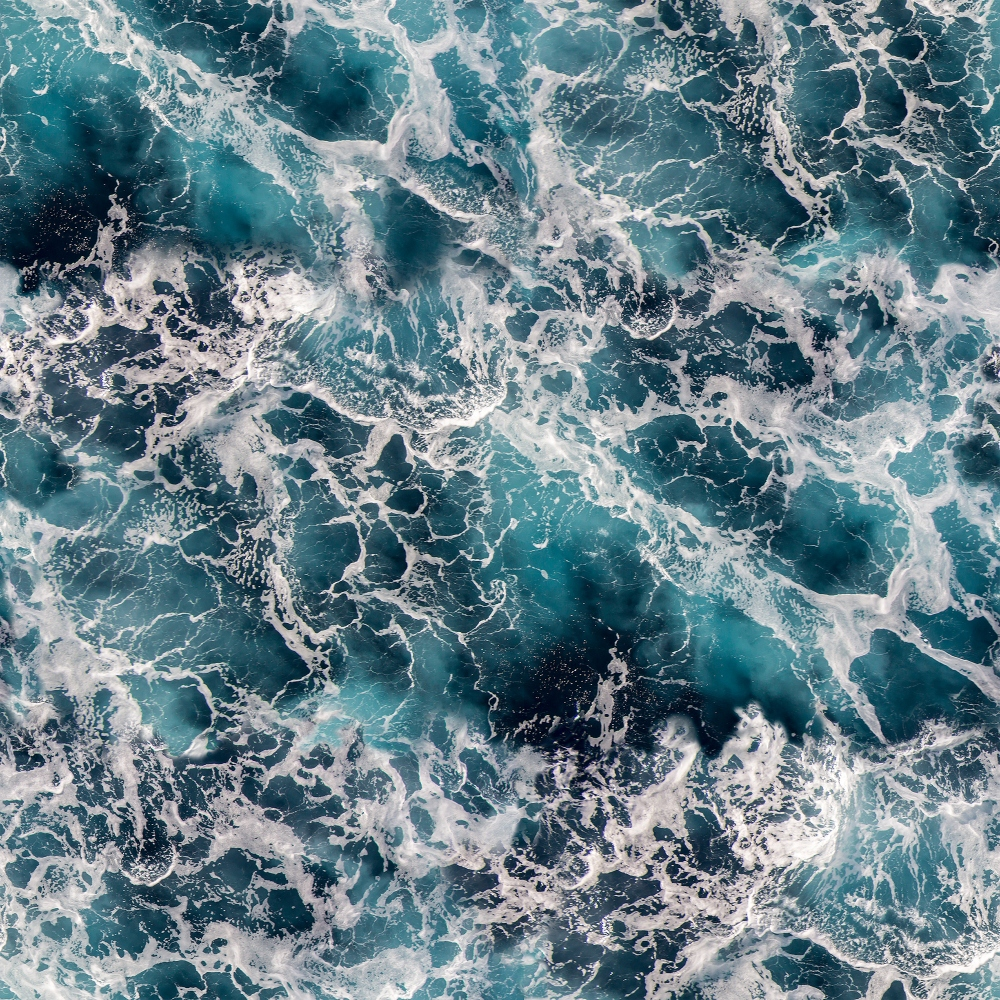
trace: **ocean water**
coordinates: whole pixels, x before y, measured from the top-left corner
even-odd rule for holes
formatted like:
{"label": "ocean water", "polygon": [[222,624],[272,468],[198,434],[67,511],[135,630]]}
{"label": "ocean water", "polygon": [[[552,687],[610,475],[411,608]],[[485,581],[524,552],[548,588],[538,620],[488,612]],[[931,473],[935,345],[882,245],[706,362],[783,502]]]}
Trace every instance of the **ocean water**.
{"label": "ocean water", "polygon": [[0,0],[0,1000],[381,1000],[578,998],[872,1000],[1000,998],[1000,387],[989,359],[1000,325],[1000,10],[985,0]]}

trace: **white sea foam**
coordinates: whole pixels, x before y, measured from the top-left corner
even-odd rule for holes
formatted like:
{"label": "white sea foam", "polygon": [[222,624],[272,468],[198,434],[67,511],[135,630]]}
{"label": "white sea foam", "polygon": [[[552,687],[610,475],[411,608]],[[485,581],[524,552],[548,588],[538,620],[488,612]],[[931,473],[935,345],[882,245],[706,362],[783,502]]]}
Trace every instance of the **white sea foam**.
{"label": "white sea foam", "polygon": [[[570,472],[588,501],[639,527],[643,559],[688,593],[730,602],[795,650],[818,647],[861,718],[880,736],[879,718],[849,671],[878,629],[890,629],[1000,700],[992,668],[933,648],[907,618],[908,609],[984,611],[962,587],[932,515],[950,503],[989,540],[996,537],[987,491],[960,478],[948,449],[942,485],[918,495],[889,467],[938,429],[955,442],[976,430],[970,407],[997,394],[971,367],[947,373],[954,412],[934,419],[930,401],[949,339],[977,324],[997,336],[996,273],[946,266],[927,292],[899,257],[866,255],[843,265],[830,231],[829,184],[804,162],[781,86],[768,110],[767,161],[785,189],[819,221],[815,264],[790,263],[754,242],[726,251],[681,206],[640,204],[602,186],[565,139],[551,109],[566,76],[533,62],[525,158],[534,171],[533,238],[520,247],[494,218],[413,168],[409,156],[437,160],[458,150],[452,105],[431,60],[452,49],[485,87],[499,74],[487,24],[475,37],[446,6],[444,30],[416,43],[379,2],[343,10],[312,2],[287,25],[292,36],[311,18],[374,38],[397,54],[408,85],[382,142],[313,140],[272,116],[255,82],[208,74],[183,55],[155,45],[113,4],[36,3],[38,18],[74,17],[92,50],[129,63],[148,81],[142,99],[164,125],[202,143],[224,142],[290,194],[319,193],[340,227],[319,243],[323,267],[237,255],[216,265],[232,317],[224,328],[184,315],[184,337],[168,325],[189,289],[186,265],[207,266],[193,246],[135,251],[123,268],[112,267],[112,251],[128,220],[115,203],[90,256],[25,297],[11,268],[0,270],[5,390],[26,422],[46,410],[45,371],[71,370],[90,394],[111,402],[122,390],[196,382],[173,422],[148,429],[143,454],[111,471],[85,444],[71,450],[87,476],[134,490],[136,473],[155,474],[178,506],[152,511],[126,544],[171,549],[199,525],[183,501],[190,482],[165,485],[157,462],[191,442],[207,448],[231,487],[252,475],[262,511],[256,535],[270,543],[263,614],[316,671],[325,670],[344,629],[311,622],[292,558],[297,533],[279,460],[306,460],[346,510],[361,552],[342,574],[360,607],[385,607],[441,636],[452,633],[432,600],[443,560],[406,541],[405,576],[395,589],[366,581],[365,503],[387,524],[390,487],[368,481],[385,445],[400,433],[409,458],[446,475],[469,468],[487,484],[490,447],[456,442],[455,429],[489,428],[545,480]],[[289,718],[246,692],[233,716],[244,733],[290,731],[294,749],[267,776],[293,778],[314,746],[334,745],[333,761],[312,770],[348,804],[353,770],[388,775],[382,795],[349,805],[353,825],[323,821],[340,846],[371,838],[406,887],[450,865],[496,877],[496,887],[447,928],[460,951],[435,969],[428,927],[444,906],[445,887],[415,895],[425,923],[414,948],[390,948],[347,969],[318,958],[336,931],[354,928],[367,905],[350,899],[359,871],[321,897],[303,863],[309,849],[291,828],[239,794],[244,765],[190,818],[166,797],[157,810],[171,844],[210,835],[207,865],[234,848],[275,860],[316,919],[299,941],[209,922],[199,939],[177,905],[177,951],[148,942],[140,954],[89,955],[82,914],[96,904],[106,872],[149,887],[198,866],[167,848],[147,858],[88,852],[80,815],[96,807],[112,829],[142,843],[146,782],[173,789],[172,765],[127,687],[127,676],[192,678],[216,717],[221,708],[199,675],[129,658],[122,635],[101,634],[59,590],[51,562],[57,543],[95,530],[64,528],[6,500],[3,544],[36,585],[30,601],[17,601],[16,638],[40,632],[26,662],[36,686],[3,695],[16,727],[45,763],[24,771],[3,757],[4,832],[66,829],[66,855],[39,865],[21,889],[9,886],[2,913],[32,958],[2,959],[3,978],[15,991],[85,996],[89,989],[54,977],[59,958],[78,964],[99,988],[124,989],[128,977],[181,954],[203,971],[224,960],[300,996],[315,982],[330,996],[408,996],[437,975],[473,986],[485,973],[490,933],[524,922],[517,954],[543,968],[551,926],[606,943],[617,919],[629,941],[663,932],[682,936],[681,962],[658,961],[646,981],[648,995],[667,997],[691,982],[717,997],[781,995],[762,962],[798,933],[860,970],[877,969],[867,992],[876,998],[896,978],[919,977],[932,995],[956,971],[992,961],[999,941],[989,906],[997,750],[985,736],[930,730],[892,754],[857,749],[834,726],[796,743],[752,705],[716,759],[701,754],[689,721],[672,719],[649,752],[629,751],[612,715],[629,670],[617,656],[591,708],[603,759],[513,752],[454,722],[447,750],[430,741],[412,744],[421,787],[411,792],[388,752],[369,747],[351,761],[353,712],[332,680],[304,719]],[[816,593],[764,557],[766,539],[752,529],[729,529],[660,499],[626,465],[630,437],[664,416],[740,422],[761,445],[780,445],[788,497],[814,479],[851,487],[868,506],[891,502],[907,537],[882,593]],[[588,406],[588,370],[623,320],[622,282],[642,288],[648,271],[625,223],[698,227],[709,262],[677,282],[670,314],[629,320],[635,340],[681,338],[734,302],[772,314],[817,374],[808,388],[775,390],[716,373],[698,387],[684,356],[665,363],[677,385],[676,400],[650,393],[638,408]],[[379,248],[360,198],[391,179],[468,228],[467,245],[495,257],[500,289],[450,258],[441,265],[434,323],[420,313],[429,291],[394,290],[387,300],[424,340],[416,357],[395,351],[395,328],[371,290]],[[263,418],[297,388],[370,431],[366,450],[339,465],[312,439],[283,444]],[[877,356],[852,355],[847,331],[821,348],[806,320],[834,270],[844,299],[871,294],[897,325]],[[933,322],[943,333],[915,351],[921,379],[910,398],[884,402],[853,418],[833,411],[833,389],[873,366],[885,370]],[[918,930],[889,933],[887,904],[864,890],[920,865],[921,848],[936,854],[941,887],[918,894],[904,914]],[[140,370],[130,357],[87,377],[80,360],[103,328],[156,334]],[[104,716],[84,717],[76,747],[49,746],[41,735],[59,691],[88,707],[99,690],[113,694]],[[542,308],[523,343],[506,334],[514,285],[572,291],[584,305]],[[588,926],[587,903],[611,873],[656,883],[647,909],[622,903]],[[468,748],[488,759],[499,775],[488,816],[458,802]],[[677,90],[695,74],[679,48],[630,78],[638,96]],[[721,14],[734,33],[745,16],[756,23],[773,67],[789,53],[770,6],[725,4]],[[529,879],[512,873],[533,860],[519,829],[525,820],[566,836],[567,847]],[[609,294],[589,302],[576,265],[599,236],[609,240]],[[113,791],[99,808],[83,802],[69,767],[100,751]],[[533,4],[548,25],[604,26],[604,13]],[[692,842],[710,816],[725,874],[699,867]],[[492,562],[499,541],[475,522],[479,534],[459,558],[475,570]],[[948,898],[966,922],[949,936],[924,915]],[[406,387],[438,373],[446,359],[463,375],[434,394]],[[503,585],[477,593],[488,614],[518,613]],[[103,272],[99,292],[71,281],[89,263]],[[677,303],[702,287],[710,296],[699,312],[684,312]],[[73,925],[64,942],[41,931],[61,914]],[[396,620],[387,625],[414,656],[415,641]],[[980,770],[968,784],[955,775],[957,758]],[[220,567],[235,577],[244,570],[242,550]],[[635,31],[635,10],[615,20],[615,31]],[[966,9],[966,5],[927,8],[946,19]],[[935,158],[901,140],[913,163]],[[333,234],[344,240],[341,262],[329,252]],[[503,405],[512,383],[521,394],[516,406]],[[17,859],[5,840],[0,867]],[[725,392],[709,417],[702,403]],[[564,372],[569,391],[548,388]]]}

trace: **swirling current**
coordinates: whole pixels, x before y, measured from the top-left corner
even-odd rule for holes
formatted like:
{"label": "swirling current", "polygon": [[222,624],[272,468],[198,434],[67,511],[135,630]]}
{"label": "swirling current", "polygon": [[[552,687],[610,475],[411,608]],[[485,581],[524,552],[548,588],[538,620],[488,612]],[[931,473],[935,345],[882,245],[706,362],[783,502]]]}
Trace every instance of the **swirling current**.
{"label": "swirling current", "polygon": [[1000,998],[1000,353],[1000,8],[985,0],[0,0],[0,1000],[382,1000],[579,998],[873,1000]]}

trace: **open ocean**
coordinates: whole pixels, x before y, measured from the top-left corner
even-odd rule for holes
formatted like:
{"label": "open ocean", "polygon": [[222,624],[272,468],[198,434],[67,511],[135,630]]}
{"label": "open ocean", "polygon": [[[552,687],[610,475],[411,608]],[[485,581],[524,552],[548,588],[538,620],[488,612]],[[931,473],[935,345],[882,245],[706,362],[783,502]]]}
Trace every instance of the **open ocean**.
{"label": "open ocean", "polygon": [[1000,7],[988,0],[27,0],[0,0],[0,1000],[909,1000],[1000,998],[1000,357]]}

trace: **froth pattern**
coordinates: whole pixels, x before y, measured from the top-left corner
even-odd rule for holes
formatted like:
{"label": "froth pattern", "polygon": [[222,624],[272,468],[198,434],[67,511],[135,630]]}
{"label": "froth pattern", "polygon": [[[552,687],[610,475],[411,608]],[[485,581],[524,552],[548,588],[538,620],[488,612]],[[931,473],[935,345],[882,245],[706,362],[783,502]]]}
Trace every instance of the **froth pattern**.
{"label": "froth pattern", "polygon": [[998,333],[995,11],[986,3],[592,2],[210,3],[0,0],[0,246],[3,634],[0,656],[0,994],[19,997],[346,997],[969,998],[1000,991],[995,871],[1000,849],[996,567],[1000,400],[980,361]]}

